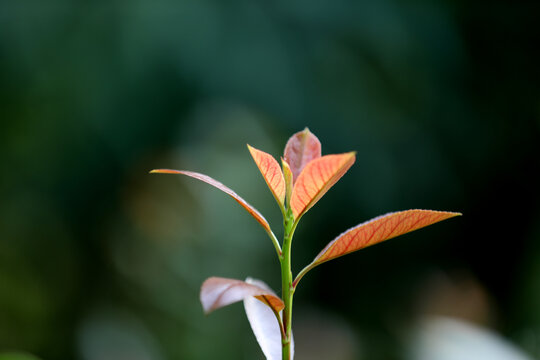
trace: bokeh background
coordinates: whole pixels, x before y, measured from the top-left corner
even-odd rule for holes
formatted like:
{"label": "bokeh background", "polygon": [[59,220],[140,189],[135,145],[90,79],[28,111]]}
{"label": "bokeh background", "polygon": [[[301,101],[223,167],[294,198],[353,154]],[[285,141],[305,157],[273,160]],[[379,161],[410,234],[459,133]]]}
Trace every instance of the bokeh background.
{"label": "bokeh background", "polygon": [[229,185],[264,214],[278,235],[281,231],[280,212],[246,149],[246,142],[279,157],[289,136],[307,126],[321,139],[324,154],[357,150],[357,160],[352,169],[302,220],[293,243],[293,265],[296,273],[341,231],[385,212],[414,208],[460,211],[465,215],[322,265],[307,275],[296,293],[294,326],[298,359],[501,359],[531,359],[540,356],[540,52],[540,7],[538,1],[355,0],[133,0],[129,1],[39,0],[0,1],[0,297],[0,350],[32,353],[42,359],[171,359],[263,359],[240,304],[204,317],[198,299],[199,285],[209,276],[261,278],[279,291],[279,266],[271,243],[255,221],[225,194],[188,178],[148,174],[149,169],[163,167],[189,169],[205,173]]}

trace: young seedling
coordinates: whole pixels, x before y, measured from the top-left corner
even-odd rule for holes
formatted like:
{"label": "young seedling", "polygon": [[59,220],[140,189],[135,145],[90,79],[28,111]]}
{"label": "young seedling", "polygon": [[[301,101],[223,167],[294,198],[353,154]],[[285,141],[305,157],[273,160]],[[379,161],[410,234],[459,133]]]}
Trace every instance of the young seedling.
{"label": "young seedling", "polygon": [[210,184],[228,194],[253,216],[266,232],[272,241],[281,265],[282,298],[278,297],[264,282],[248,278],[244,281],[234,279],[211,277],[202,284],[200,298],[205,314],[225,306],[243,300],[246,313],[252,329],[263,352],[268,360],[292,360],[294,355],[294,344],[292,332],[292,313],[293,297],[300,281],[307,272],[325,262],[378,243],[461,214],[456,212],[450,212],[414,209],[386,214],[360,224],[344,232],[333,240],[302,270],[293,278],[291,267],[291,246],[294,233],[301,218],[347,171],[355,162],[355,152],[321,156],[321,145],[317,137],[307,129],[293,135],[287,142],[281,162],[282,166],[270,155],[248,145],[248,149],[278,204],[283,216],[284,232],[283,240],[280,244],[267,221],[259,212],[236,193],[221,183],[205,175],[189,171],[162,169],[152,170],[151,173],[177,174],[186,175]]}

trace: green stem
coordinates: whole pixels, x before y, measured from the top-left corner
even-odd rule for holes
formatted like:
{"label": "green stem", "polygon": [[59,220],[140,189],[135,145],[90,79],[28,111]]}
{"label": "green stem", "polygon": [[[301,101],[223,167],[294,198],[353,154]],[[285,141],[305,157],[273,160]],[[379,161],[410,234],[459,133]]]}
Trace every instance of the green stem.
{"label": "green stem", "polygon": [[297,223],[293,220],[292,212],[288,211],[284,221],[284,229],[285,227],[283,246],[281,260],[282,290],[283,299],[285,306],[283,310],[283,326],[285,333],[282,337],[282,360],[291,360],[292,325],[292,310],[294,289],[293,284],[293,278],[291,268],[291,247],[292,239]]}

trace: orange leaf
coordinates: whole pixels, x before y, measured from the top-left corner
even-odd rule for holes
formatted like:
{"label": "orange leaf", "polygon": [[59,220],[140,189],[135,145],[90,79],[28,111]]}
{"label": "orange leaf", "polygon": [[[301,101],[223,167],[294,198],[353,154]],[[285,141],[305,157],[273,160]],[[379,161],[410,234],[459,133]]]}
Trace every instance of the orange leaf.
{"label": "orange leaf", "polygon": [[299,176],[294,186],[290,204],[295,220],[299,218],[313,206],[346,172],[352,165],[355,160],[355,152],[323,156],[310,162],[304,169]]}
{"label": "orange leaf", "polygon": [[161,169],[156,169],[149,172],[151,173],[174,174],[179,174],[184,175],[200,180],[217,188],[221,190],[230,196],[236,201],[256,219],[259,223],[269,234],[272,233],[270,226],[266,219],[251,205],[248,203],[231,189],[214,179],[206,175],[195,172],[179,170]]}
{"label": "orange leaf", "polygon": [[306,128],[302,131],[295,133],[287,142],[284,152],[284,159],[289,165],[293,174],[293,183],[295,182],[305,166],[311,161],[321,157],[321,144],[317,137]]}
{"label": "orange leaf", "polygon": [[284,176],[278,163],[270,154],[263,152],[248,145],[248,148],[255,162],[272,193],[275,198],[282,209],[284,205],[286,192],[286,188]]}
{"label": "orange leaf", "polygon": [[408,210],[404,211],[390,213],[370,220],[348,230],[329,243],[314,260],[310,266],[311,267],[361,249],[398,236],[427,226],[449,218],[461,215],[461,213],[426,210]]}
{"label": "orange leaf", "polygon": [[269,289],[245,282],[240,280],[216,277],[210,277],[202,285],[200,295],[200,301],[206,314],[220,308],[245,299],[252,296],[255,297],[273,309],[277,312],[281,311],[284,307],[284,302]]}

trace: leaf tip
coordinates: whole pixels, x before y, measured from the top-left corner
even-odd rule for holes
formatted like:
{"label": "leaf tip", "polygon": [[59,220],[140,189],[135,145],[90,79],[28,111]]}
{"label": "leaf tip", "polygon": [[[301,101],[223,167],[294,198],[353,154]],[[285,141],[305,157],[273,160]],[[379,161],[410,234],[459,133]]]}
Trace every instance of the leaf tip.
{"label": "leaf tip", "polygon": [[347,164],[344,166],[347,166],[347,169],[351,167],[355,162],[356,161],[356,157],[357,151],[350,151],[352,152],[343,153],[343,157],[342,157],[344,164]]}
{"label": "leaf tip", "polygon": [[292,171],[290,166],[288,162],[282,157],[280,159],[282,164],[282,168],[284,169],[283,173],[285,174],[285,172],[291,172],[292,175]]}
{"label": "leaf tip", "polygon": [[204,307],[203,305],[203,314],[206,316],[208,316],[213,310],[205,308]]}
{"label": "leaf tip", "polygon": [[154,169],[150,171],[151,174],[155,173],[164,174],[180,174],[181,172],[177,170],[167,169]]}
{"label": "leaf tip", "polygon": [[[460,212],[446,211],[426,210],[421,210],[424,211],[431,211],[431,212],[444,214],[444,219],[447,219],[464,215]],[[418,210],[420,209],[415,209]]]}
{"label": "leaf tip", "polygon": [[261,151],[253,147],[249,144],[246,144],[249,151],[252,157],[255,159],[257,153]]}

